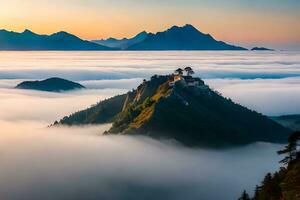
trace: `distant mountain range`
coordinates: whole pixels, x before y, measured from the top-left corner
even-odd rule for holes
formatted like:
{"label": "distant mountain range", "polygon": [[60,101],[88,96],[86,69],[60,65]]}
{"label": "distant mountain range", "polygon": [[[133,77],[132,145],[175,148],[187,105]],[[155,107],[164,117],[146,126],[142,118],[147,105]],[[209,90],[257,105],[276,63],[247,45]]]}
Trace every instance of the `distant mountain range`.
{"label": "distant mountain range", "polygon": [[128,39],[126,38],[121,39],[109,38],[105,40],[92,40],[92,42],[94,42],[98,44],[113,48],[116,48],[124,50],[128,48],[133,45],[143,41],[148,37],[148,33],[144,31],[131,38]]}
{"label": "distant mountain range", "polygon": [[129,47],[128,46],[128,50],[247,50],[245,48],[228,44],[224,42],[215,40],[211,35],[205,34],[201,32],[191,25],[186,25],[182,27],[174,26],[167,30],[162,32],[159,32],[155,34],[149,33],[144,40]]}
{"label": "distant mountain range", "polygon": [[89,41],[83,40],[73,35],[66,32],[61,32],[55,33],[51,35],[41,35],[34,33],[29,30],[25,30],[23,33],[12,32],[4,30],[0,30],[0,50],[85,50],[113,50],[111,48],[94,43]]}
{"label": "distant mountain range", "polygon": [[117,48],[125,50],[184,50],[248,50],[245,48],[228,44],[224,42],[215,40],[211,35],[202,33],[193,26],[188,24],[182,27],[174,26],[170,28],[165,31],[154,34],[145,32],[145,31],[140,33],[134,37],[129,39],[125,38],[120,40],[114,38],[110,38],[106,40],[96,40],[92,41],[99,44]]}
{"label": "distant mountain range", "polygon": [[162,32],[154,33],[148,33],[144,31],[136,35],[135,37],[127,39],[128,38],[120,39],[111,38],[104,40],[98,40],[86,41],[66,32],[60,32],[49,35],[39,35],[28,30],[21,33],[7,31],[5,30],[0,30],[0,50],[134,50],[132,51],[155,50],[159,51],[164,50],[248,50],[245,48],[229,44],[222,41],[218,41],[208,34],[204,34],[191,25],[186,25],[182,27],[174,26]]}
{"label": "distant mountain range", "polygon": [[149,81],[145,81],[138,86],[135,90],[131,91],[126,94],[113,97],[103,101],[87,109],[65,117],[54,124],[73,125],[90,124],[113,123],[112,127],[105,134],[145,135],[156,138],[174,139],[188,146],[227,146],[245,144],[258,141],[275,142],[285,142],[288,136],[291,131],[265,116],[233,102],[210,89],[201,79],[188,76],[180,78],[173,75],[160,76],[155,75]]}
{"label": "distant mountain range", "polygon": [[271,117],[271,119],[272,119],[278,123],[295,131],[300,131],[300,114],[296,114],[292,115],[284,115],[275,117]]}
{"label": "distant mountain range", "polygon": [[51,78],[39,81],[25,81],[21,83],[16,86],[17,89],[23,89],[38,90],[43,91],[56,92],[72,90],[78,89],[82,89],[86,88],[82,85],[78,83],[70,81],[65,79],[54,77],[52,78]]}

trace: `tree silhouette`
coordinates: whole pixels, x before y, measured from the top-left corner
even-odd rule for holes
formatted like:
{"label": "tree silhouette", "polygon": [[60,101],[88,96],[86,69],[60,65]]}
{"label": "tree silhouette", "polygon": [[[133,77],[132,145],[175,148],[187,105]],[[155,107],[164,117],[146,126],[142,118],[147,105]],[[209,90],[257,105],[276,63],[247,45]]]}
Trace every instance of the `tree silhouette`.
{"label": "tree silhouette", "polygon": [[280,155],[286,155],[286,157],[279,162],[282,163],[286,165],[292,162],[299,157],[299,153],[297,149],[298,145],[299,147],[298,140],[300,140],[300,132],[298,131],[297,131],[290,135],[290,137],[288,139],[288,145],[286,145],[284,149],[277,152]]}
{"label": "tree silhouette", "polygon": [[278,154],[282,154],[286,156],[283,160],[279,161],[287,167],[281,167],[279,171],[274,173],[273,175],[270,173],[267,174],[262,182],[261,186],[256,186],[255,192],[252,200],[296,200],[300,199],[300,150],[299,151],[300,132],[298,131],[293,133],[292,133],[288,139],[288,143],[283,150],[279,151],[278,150]]}
{"label": "tree silhouette", "polygon": [[192,68],[190,67],[186,67],[185,66],[184,71],[186,71],[187,75],[190,76],[193,74],[194,74],[194,72]]}
{"label": "tree silhouette", "polygon": [[175,70],[175,73],[179,75],[182,75],[183,73],[183,69],[179,68]]}
{"label": "tree silhouette", "polygon": [[256,186],[253,198],[253,200],[258,200],[259,198],[260,187],[257,185]]}
{"label": "tree silhouette", "polygon": [[244,190],[241,196],[238,200],[250,200],[250,198],[247,192]]}

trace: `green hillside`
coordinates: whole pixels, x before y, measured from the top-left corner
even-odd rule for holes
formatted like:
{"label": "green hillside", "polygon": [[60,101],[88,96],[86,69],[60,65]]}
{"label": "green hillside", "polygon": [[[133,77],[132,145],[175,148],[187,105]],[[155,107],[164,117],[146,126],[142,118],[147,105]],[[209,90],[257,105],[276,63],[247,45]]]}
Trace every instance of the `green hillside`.
{"label": "green hillside", "polygon": [[212,90],[200,79],[189,76],[181,76],[182,80],[174,82],[175,75],[171,75],[161,76],[155,75],[148,81],[144,81],[137,89],[120,96],[106,100],[86,110],[78,112],[61,120],[60,124],[75,125],[92,123],[90,124],[113,122],[112,127],[105,134],[137,134],[150,136],[156,138],[174,139],[186,145],[193,146],[220,146],[245,144],[257,141],[276,142],[284,142],[291,131],[265,116],[235,103]]}
{"label": "green hillside", "polygon": [[76,112],[70,115],[65,117],[58,122],[57,121],[53,124],[75,125],[97,124],[106,123],[112,123],[115,117],[122,109],[122,107],[126,97],[125,93],[124,95],[120,95],[101,101],[95,105],[93,105],[90,107],[84,110]]}

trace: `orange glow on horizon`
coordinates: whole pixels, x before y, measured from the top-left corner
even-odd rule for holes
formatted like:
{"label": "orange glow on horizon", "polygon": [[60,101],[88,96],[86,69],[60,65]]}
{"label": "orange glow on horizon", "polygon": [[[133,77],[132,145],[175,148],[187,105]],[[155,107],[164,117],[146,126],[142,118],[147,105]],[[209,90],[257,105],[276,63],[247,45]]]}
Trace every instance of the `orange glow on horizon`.
{"label": "orange glow on horizon", "polygon": [[33,3],[26,3],[22,0],[14,0],[0,3],[0,29],[4,29],[21,32],[25,29],[29,29],[40,34],[49,34],[63,30],[88,40],[112,37],[118,38],[131,37],[142,31],[155,32],[162,31],[174,25],[192,24],[202,32],[210,34],[217,39],[236,44],[257,43],[291,43],[300,42],[300,26],[298,26],[298,16],[288,15],[277,12],[248,12],[237,10],[232,10],[232,12],[225,12],[221,9],[209,10],[197,8],[189,8],[189,12],[179,7],[173,7],[166,10],[149,8],[147,11],[133,8],[111,7],[101,10],[88,8],[83,5],[79,6],[75,5],[69,6],[67,10],[65,5],[61,5],[49,4],[48,0],[43,0],[41,4]]}

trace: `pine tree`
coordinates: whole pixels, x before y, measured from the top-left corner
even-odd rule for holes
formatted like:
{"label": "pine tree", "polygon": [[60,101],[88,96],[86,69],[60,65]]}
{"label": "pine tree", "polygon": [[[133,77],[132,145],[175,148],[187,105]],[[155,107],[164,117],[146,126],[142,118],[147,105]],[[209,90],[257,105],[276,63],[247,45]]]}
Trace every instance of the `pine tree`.
{"label": "pine tree", "polygon": [[297,131],[290,135],[290,136],[288,140],[288,145],[286,145],[284,149],[277,152],[280,156],[281,155],[283,154],[287,156],[279,162],[287,165],[293,161],[299,156],[299,152],[297,150],[298,144],[298,140],[300,140],[300,132],[298,131]]}
{"label": "pine tree", "polygon": [[250,200],[250,198],[247,192],[245,191],[247,190],[244,190],[241,196],[238,200]]}
{"label": "pine tree", "polygon": [[253,198],[253,200],[258,200],[259,198],[260,188],[257,184],[256,186]]}

